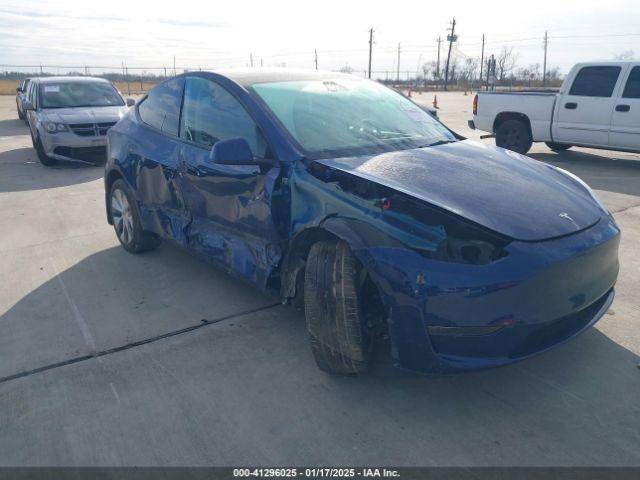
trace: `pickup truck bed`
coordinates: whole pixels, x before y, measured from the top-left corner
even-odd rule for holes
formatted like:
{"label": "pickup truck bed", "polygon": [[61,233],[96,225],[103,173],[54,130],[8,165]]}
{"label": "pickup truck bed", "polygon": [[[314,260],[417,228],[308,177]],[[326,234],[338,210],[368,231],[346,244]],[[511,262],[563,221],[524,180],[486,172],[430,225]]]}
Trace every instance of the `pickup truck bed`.
{"label": "pickup truck bed", "polygon": [[564,150],[573,146],[640,152],[640,62],[598,62],[600,63],[576,64],[567,76],[558,93],[546,91],[508,92],[479,92],[474,99],[473,120],[469,122],[471,127],[495,134],[496,145],[525,154],[534,142],[543,141],[554,150]]}

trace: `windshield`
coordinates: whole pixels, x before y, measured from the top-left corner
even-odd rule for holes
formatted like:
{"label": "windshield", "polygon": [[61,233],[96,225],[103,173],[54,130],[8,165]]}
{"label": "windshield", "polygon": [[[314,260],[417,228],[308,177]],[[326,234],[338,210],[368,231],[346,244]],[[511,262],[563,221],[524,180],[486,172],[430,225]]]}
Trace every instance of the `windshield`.
{"label": "windshield", "polygon": [[106,82],[62,82],[60,83],[48,83],[41,85],[40,96],[40,103],[42,108],[68,108],[79,107],[120,106],[124,105],[122,98],[111,84]]}
{"label": "windshield", "polygon": [[422,147],[436,143],[455,141],[454,135],[444,126],[408,99],[376,82],[354,78],[349,80],[340,78],[333,80],[292,81],[256,84],[251,87],[266,104],[311,159],[362,155]]}

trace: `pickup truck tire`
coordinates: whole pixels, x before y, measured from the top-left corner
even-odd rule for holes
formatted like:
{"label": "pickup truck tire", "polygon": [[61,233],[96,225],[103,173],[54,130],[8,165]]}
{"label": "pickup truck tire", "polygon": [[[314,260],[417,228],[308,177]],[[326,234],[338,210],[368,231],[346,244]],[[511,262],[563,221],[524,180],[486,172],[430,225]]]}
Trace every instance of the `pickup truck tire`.
{"label": "pickup truck tire", "polygon": [[555,152],[559,152],[569,150],[572,146],[573,145],[551,142],[545,142],[545,143],[549,148]]}
{"label": "pickup truck tire", "polygon": [[117,237],[124,249],[131,253],[140,253],[156,249],[162,241],[158,235],[143,230],[136,202],[130,190],[127,185],[122,179],[118,179],[112,185],[108,199],[109,203],[108,207]]}
{"label": "pickup truck tire", "polygon": [[526,154],[530,149],[532,145],[532,139],[529,127],[524,121],[513,119],[502,122],[496,129],[496,145],[503,148],[522,154]]}
{"label": "pickup truck tire", "polygon": [[306,263],[304,285],[304,298],[306,323],[311,349],[318,367],[325,372],[335,374],[356,374],[364,372],[368,368],[372,352],[372,338],[364,329],[358,284],[359,272],[359,264],[346,243],[339,240],[324,240],[316,243],[311,247]]}

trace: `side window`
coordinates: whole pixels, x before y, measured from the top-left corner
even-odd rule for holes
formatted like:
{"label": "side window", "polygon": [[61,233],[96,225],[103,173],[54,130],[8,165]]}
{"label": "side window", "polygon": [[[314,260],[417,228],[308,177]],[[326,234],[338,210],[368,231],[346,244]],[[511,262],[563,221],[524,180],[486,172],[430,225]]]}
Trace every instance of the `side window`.
{"label": "side window", "polygon": [[573,83],[569,94],[577,96],[602,97],[611,97],[622,67],[614,66],[594,66],[592,67],[584,67],[578,73]]}
{"label": "side window", "polygon": [[623,94],[623,98],[629,98],[640,99],[640,67],[636,65],[631,71],[626,84]]}
{"label": "side window", "polygon": [[184,80],[182,77],[169,80],[160,84],[152,89],[145,100],[138,107],[138,112],[143,122],[171,135],[178,136],[180,112]]}
{"label": "side window", "polygon": [[256,124],[244,108],[226,89],[211,81],[197,77],[189,77],[186,81],[180,136],[185,139],[196,143],[208,148],[212,147],[217,141],[241,136],[247,140],[254,155],[259,158],[264,158],[266,151],[266,144]]}

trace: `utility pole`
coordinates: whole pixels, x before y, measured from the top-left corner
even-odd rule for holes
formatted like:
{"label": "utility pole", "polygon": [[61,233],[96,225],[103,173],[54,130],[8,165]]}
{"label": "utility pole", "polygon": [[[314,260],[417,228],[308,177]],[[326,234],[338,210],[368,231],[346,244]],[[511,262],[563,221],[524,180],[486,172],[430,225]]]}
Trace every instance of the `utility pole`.
{"label": "utility pole", "polygon": [[452,46],[455,39],[455,27],[456,23],[455,18],[452,21],[451,32],[449,36],[448,35],[449,45],[448,53],[445,71],[445,77],[444,90],[447,91],[447,87],[449,74],[449,69]]}
{"label": "utility pole", "polygon": [[318,53],[316,48],[314,51],[314,61],[315,69],[318,70]]}
{"label": "utility pole", "polygon": [[398,43],[397,52],[397,82],[399,85],[400,77],[400,59],[401,49],[401,45],[402,44]]}
{"label": "utility pole", "polygon": [[440,77],[440,61],[441,41],[441,37],[438,37],[437,41],[438,45],[437,61],[436,72],[436,76],[439,83]]}
{"label": "utility pole", "polygon": [[480,72],[479,77],[480,81],[479,90],[483,89],[482,88],[482,86],[483,74],[482,76],[483,70],[484,56],[485,40],[485,36],[483,33],[482,38],[482,48],[481,53]]}
{"label": "utility pole", "polygon": [[544,42],[544,52],[543,73],[543,87],[546,87],[546,80],[547,60],[548,40],[548,33],[549,32],[545,31]]}
{"label": "utility pole", "polygon": [[368,77],[370,80],[371,76],[372,56],[373,33],[374,31],[372,27],[369,32],[370,33],[369,38],[369,51],[368,72]]}

